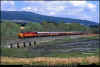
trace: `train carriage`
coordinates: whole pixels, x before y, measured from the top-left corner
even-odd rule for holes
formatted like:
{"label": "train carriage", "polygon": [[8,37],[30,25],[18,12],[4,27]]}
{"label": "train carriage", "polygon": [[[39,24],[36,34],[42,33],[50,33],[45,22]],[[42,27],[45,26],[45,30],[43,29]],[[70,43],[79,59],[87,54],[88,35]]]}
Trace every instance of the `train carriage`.
{"label": "train carriage", "polygon": [[38,36],[40,37],[44,37],[49,35],[49,33],[47,32],[37,32]]}

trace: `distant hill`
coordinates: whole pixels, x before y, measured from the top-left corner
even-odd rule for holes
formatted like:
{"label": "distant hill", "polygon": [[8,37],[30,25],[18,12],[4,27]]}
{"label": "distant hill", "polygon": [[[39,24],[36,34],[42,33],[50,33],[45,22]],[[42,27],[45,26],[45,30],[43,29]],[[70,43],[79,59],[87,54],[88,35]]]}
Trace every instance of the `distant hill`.
{"label": "distant hill", "polygon": [[60,22],[71,23],[75,23],[73,22],[78,23],[89,26],[98,25],[96,22],[94,22],[86,20],[75,19],[69,18],[63,18],[59,17],[47,16],[34,13],[30,12],[22,11],[1,11],[1,20],[7,20],[16,22],[21,23],[35,22],[40,22],[38,23],[45,21],[50,22],[54,22],[58,23]]}

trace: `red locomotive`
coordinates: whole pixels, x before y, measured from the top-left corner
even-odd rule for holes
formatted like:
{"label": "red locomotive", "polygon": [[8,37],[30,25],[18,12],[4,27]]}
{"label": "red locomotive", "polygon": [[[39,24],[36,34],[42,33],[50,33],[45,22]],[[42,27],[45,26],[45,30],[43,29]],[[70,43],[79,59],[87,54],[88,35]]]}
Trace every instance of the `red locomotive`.
{"label": "red locomotive", "polygon": [[23,33],[19,33],[18,36],[20,38],[25,38],[34,37],[38,37],[51,36],[58,36],[71,35],[79,35],[84,33],[80,32],[25,32]]}

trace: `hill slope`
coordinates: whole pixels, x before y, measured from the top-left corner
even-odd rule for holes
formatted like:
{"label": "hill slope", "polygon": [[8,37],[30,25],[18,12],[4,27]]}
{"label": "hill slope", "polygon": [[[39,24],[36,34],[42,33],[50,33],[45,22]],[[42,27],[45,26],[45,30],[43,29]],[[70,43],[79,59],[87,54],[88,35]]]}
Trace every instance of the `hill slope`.
{"label": "hill slope", "polygon": [[20,11],[1,11],[1,19],[4,20],[9,20],[19,22],[27,22],[25,23],[30,22],[44,22],[42,21],[54,22],[58,23],[61,22],[70,23],[74,22],[79,23],[85,25],[90,25],[88,26],[93,25],[97,25],[97,23],[95,22],[90,21],[86,20],[74,19],[68,18],[54,17],[50,16],[46,16],[34,13],[30,12]]}

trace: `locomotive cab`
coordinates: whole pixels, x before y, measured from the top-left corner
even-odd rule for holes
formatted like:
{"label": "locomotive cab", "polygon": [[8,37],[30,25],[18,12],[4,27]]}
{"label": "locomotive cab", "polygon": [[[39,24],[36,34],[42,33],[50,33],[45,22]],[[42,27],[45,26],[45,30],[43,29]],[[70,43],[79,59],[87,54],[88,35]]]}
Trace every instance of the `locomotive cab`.
{"label": "locomotive cab", "polygon": [[24,37],[23,33],[18,33],[18,37],[20,38],[24,38]]}
{"label": "locomotive cab", "polygon": [[37,37],[38,36],[37,32],[25,32],[21,33],[18,33],[18,37],[21,38],[26,38]]}

